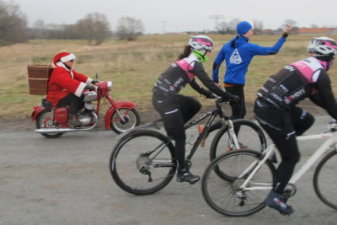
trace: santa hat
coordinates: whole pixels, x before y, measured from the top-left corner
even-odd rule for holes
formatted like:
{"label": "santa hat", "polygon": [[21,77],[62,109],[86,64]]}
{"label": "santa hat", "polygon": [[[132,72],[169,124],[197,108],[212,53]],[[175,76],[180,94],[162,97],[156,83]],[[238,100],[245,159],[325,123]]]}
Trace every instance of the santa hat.
{"label": "santa hat", "polygon": [[75,59],[76,57],[73,53],[63,52],[56,54],[54,57],[53,61],[56,66],[57,62],[65,62],[70,61]]}

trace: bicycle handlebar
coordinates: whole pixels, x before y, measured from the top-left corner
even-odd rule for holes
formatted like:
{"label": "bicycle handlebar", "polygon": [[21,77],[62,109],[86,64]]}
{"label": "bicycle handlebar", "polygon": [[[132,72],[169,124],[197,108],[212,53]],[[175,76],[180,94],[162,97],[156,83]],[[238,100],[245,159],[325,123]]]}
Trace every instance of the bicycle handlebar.
{"label": "bicycle handlebar", "polygon": [[225,99],[225,98],[214,95],[217,96],[214,98],[216,98],[215,102],[217,103],[215,104],[226,103],[230,103],[230,100],[229,99]]}

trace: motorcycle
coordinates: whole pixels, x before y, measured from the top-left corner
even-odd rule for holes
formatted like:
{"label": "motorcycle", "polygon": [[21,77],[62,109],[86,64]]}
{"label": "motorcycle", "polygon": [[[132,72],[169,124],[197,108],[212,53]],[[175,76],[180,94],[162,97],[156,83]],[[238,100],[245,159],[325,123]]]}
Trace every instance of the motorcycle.
{"label": "motorcycle", "polygon": [[[99,112],[100,112],[102,98],[106,98],[110,105],[106,112],[104,117],[105,123],[105,129],[110,129],[118,134],[122,133],[139,125],[140,123],[140,117],[138,112],[135,108],[135,103],[127,101],[122,101],[116,102],[109,94],[109,90],[111,92],[112,82],[108,81],[103,82],[96,83],[96,90],[92,91],[84,91],[84,107],[78,112],[78,120],[80,125],[74,127],[69,124],[69,115],[68,111],[69,106],[58,107],[52,106],[50,102],[45,99],[42,99],[42,105],[33,106],[33,111],[31,116],[32,121],[36,121],[36,132],[48,138],[57,138],[67,132],[86,131],[92,130],[97,125]],[[97,101],[96,107],[92,102]]]}

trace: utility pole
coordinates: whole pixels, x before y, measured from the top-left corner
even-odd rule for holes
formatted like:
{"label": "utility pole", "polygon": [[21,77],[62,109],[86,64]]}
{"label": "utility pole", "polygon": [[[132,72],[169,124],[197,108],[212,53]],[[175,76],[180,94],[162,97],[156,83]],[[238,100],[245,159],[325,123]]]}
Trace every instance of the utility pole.
{"label": "utility pole", "polygon": [[162,25],[162,32],[165,33],[166,33],[166,28],[165,30],[167,21],[161,21]]}

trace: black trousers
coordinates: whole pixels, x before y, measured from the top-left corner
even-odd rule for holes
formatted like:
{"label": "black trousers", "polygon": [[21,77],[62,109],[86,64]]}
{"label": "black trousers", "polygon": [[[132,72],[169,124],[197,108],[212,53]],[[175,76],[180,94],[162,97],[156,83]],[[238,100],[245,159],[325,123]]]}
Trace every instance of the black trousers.
{"label": "black trousers", "polygon": [[264,129],[273,141],[281,156],[282,161],[277,169],[276,174],[277,177],[273,187],[274,191],[280,194],[284,194],[284,190],[292,175],[295,167],[300,158],[300,152],[297,143],[296,136],[302,134],[314,124],[314,117],[309,113],[298,107],[294,107],[290,110],[285,111],[270,107],[262,107],[255,103],[255,108],[254,110],[256,118],[260,124]]}
{"label": "black trousers", "polygon": [[228,92],[234,95],[237,95],[240,99],[240,101],[236,103],[231,103],[232,114],[231,118],[232,120],[237,119],[244,118],[246,114],[245,98],[244,93],[244,86],[242,86],[236,85],[238,86],[226,87],[225,88],[226,92]]}
{"label": "black trousers", "polygon": [[174,95],[174,97],[168,97],[158,94],[154,94],[152,100],[154,108],[158,111],[164,123],[164,127],[167,133],[175,142],[175,157],[178,161],[179,169],[183,169],[186,167],[185,160],[185,147],[186,135],[185,131],[184,124],[194,116],[201,109],[201,105],[198,101],[191,97],[180,95]]}
{"label": "black trousers", "polygon": [[72,94],[67,95],[67,96],[60,100],[57,106],[64,106],[69,105],[69,113],[73,115],[77,114],[80,109],[83,108],[83,97],[79,97],[73,94]]}
{"label": "black trousers", "polygon": [[[246,110],[244,92],[244,86],[241,86],[237,85],[239,86],[225,87],[226,92],[228,92],[234,95],[237,95],[240,99],[240,101],[236,103],[231,103],[231,106],[232,114],[230,118],[232,120],[244,118],[246,114]],[[209,133],[215,130],[220,129],[222,125],[221,121],[215,123],[210,127],[209,132]],[[239,131],[239,127],[234,127],[234,128],[236,135]]]}

